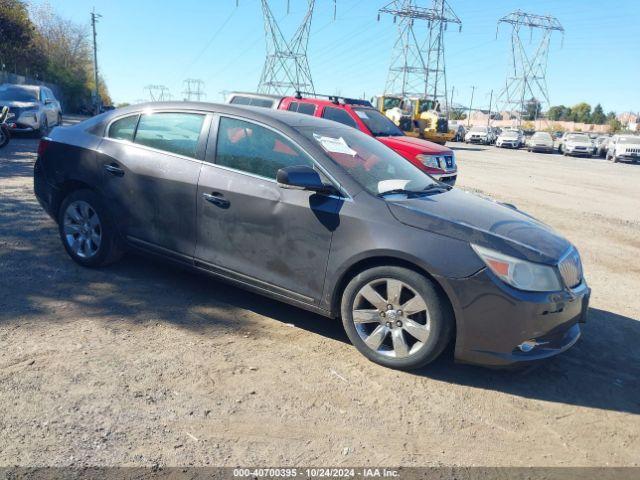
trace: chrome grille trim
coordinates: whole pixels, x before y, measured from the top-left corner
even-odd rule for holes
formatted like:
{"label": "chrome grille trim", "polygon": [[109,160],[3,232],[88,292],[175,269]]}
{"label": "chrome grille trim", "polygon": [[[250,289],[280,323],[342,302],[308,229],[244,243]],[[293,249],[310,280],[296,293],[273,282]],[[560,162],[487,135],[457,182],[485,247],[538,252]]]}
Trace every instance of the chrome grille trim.
{"label": "chrome grille trim", "polygon": [[565,284],[569,288],[574,288],[581,284],[583,277],[583,272],[580,257],[576,249],[572,248],[559,263],[558,267],[562,278]]}

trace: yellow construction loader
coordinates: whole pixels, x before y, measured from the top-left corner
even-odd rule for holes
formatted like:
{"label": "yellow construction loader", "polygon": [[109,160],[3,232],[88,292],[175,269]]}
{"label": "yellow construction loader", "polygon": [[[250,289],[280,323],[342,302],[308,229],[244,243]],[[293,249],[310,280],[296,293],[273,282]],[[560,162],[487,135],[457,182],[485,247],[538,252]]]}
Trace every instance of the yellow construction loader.
{"label": "yellow construction loader", "polygon": [[440,103],[424,98],[404,98],[400,96],[385,95],[374,98],[372,103],[408,135],[422,138],[443,145],[454,138],[455,132],[449,130],[447,118],[440,112]]}

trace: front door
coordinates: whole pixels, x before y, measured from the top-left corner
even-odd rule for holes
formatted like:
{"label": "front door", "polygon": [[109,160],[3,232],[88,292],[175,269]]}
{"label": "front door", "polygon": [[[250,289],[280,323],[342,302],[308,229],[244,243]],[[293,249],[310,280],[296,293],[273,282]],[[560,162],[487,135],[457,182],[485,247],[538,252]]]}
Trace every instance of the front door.
{"label": "front door", "polygon": [[98,161],[102,170],[104,191],[119,228],[130,242],[163,249],[163,253],[176,253],[192,259],[195,248],[196,226],[196,197],[198,177],[201,169],[205,143],[202,139],[204,135],[206,115],[188,112],[164,112],[129,116],[115,121],[109,128],[108,135],[101,144]]}
{"label": "front door", "polygon": [[313,165],[313,161],[291,141],[272,129],[251,122],[229,117],[221,117],[218,130],[215,164],[205,164],[200,175],[197,198],[198,222],[196,262],[202,266],[270,290],[310,303],[317,303],[321,298],[332,234],[337,225],[337,212],[341,202],[339,198],[307,191],[280,188],[275,180],[278,168],[297,165]]}

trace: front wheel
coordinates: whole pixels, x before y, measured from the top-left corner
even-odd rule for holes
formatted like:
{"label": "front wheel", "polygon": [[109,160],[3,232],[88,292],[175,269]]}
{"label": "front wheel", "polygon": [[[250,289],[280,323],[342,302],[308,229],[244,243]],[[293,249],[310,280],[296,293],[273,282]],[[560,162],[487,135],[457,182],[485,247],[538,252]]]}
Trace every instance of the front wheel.
{"label": "front wheel", "polygon": [[61,206],[58,217],[59,234],[65,249],[71,258],[79,264],[86,267],[101,267],[117,261],[122,253],[117,232],[99,196],[91,190],[78,190],[66,197]]}
{"label": "front wheel", "polygon": [[47,135],[49,131],[49,126],[47,117],[46,116],[41,120],[39,128],[36,133],[37,137],[43,137]]}
{"label": "front wheel", "polygon": [[10,135],[8,127],[5,127],[7,126],[3,124],[1,125],[0,126],[0,149],[8,144],[10,139]]}
{"label": "front wheel", "polygon": [[343,293],[341,305],[342,321],[347,334],[356,348],[371,361],[388,367],[406,370],[418,368],[431,362],[439,356],[446,346],[450,338],[454,320],[449,305],[429,279],[417,272],[401,267],[389,266],[372,268],[361,273],[351,280]]}

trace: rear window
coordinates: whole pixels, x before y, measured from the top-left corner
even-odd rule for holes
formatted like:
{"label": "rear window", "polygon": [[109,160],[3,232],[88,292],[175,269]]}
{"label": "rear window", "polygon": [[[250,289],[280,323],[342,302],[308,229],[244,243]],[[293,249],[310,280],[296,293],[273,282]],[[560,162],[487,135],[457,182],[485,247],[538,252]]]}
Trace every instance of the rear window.
{"label": "rear window", "polygon": [[254,97],[242,96],[234,96],[230,102],[232,104],[241,105],[258,106],[256,107],[272,108],[274,104],[274,100],[270,99],[258,98]]}
{"label": "rear window", "polygon": [[135,130],[138,120],[139,115],[133,115],[126,117],[122,118],[112,123],[109,129],[108,135],[110,138],[131,141],[133,141]]}
{"label": "rear window", "polygon": [[338,122],[351,127],[357,128],[357,124],[353,118],[351,117],[349,113],[342,109],[333,107],[325,107],[322,116],[326,119]]}
{"label": "rear window", "polygon": [[164,151],[189,157],[196,158],[197,147],[205,116],[201,114],[191,113],[154,113],[141,116],[135,136],[135,143],[143,145]]}

